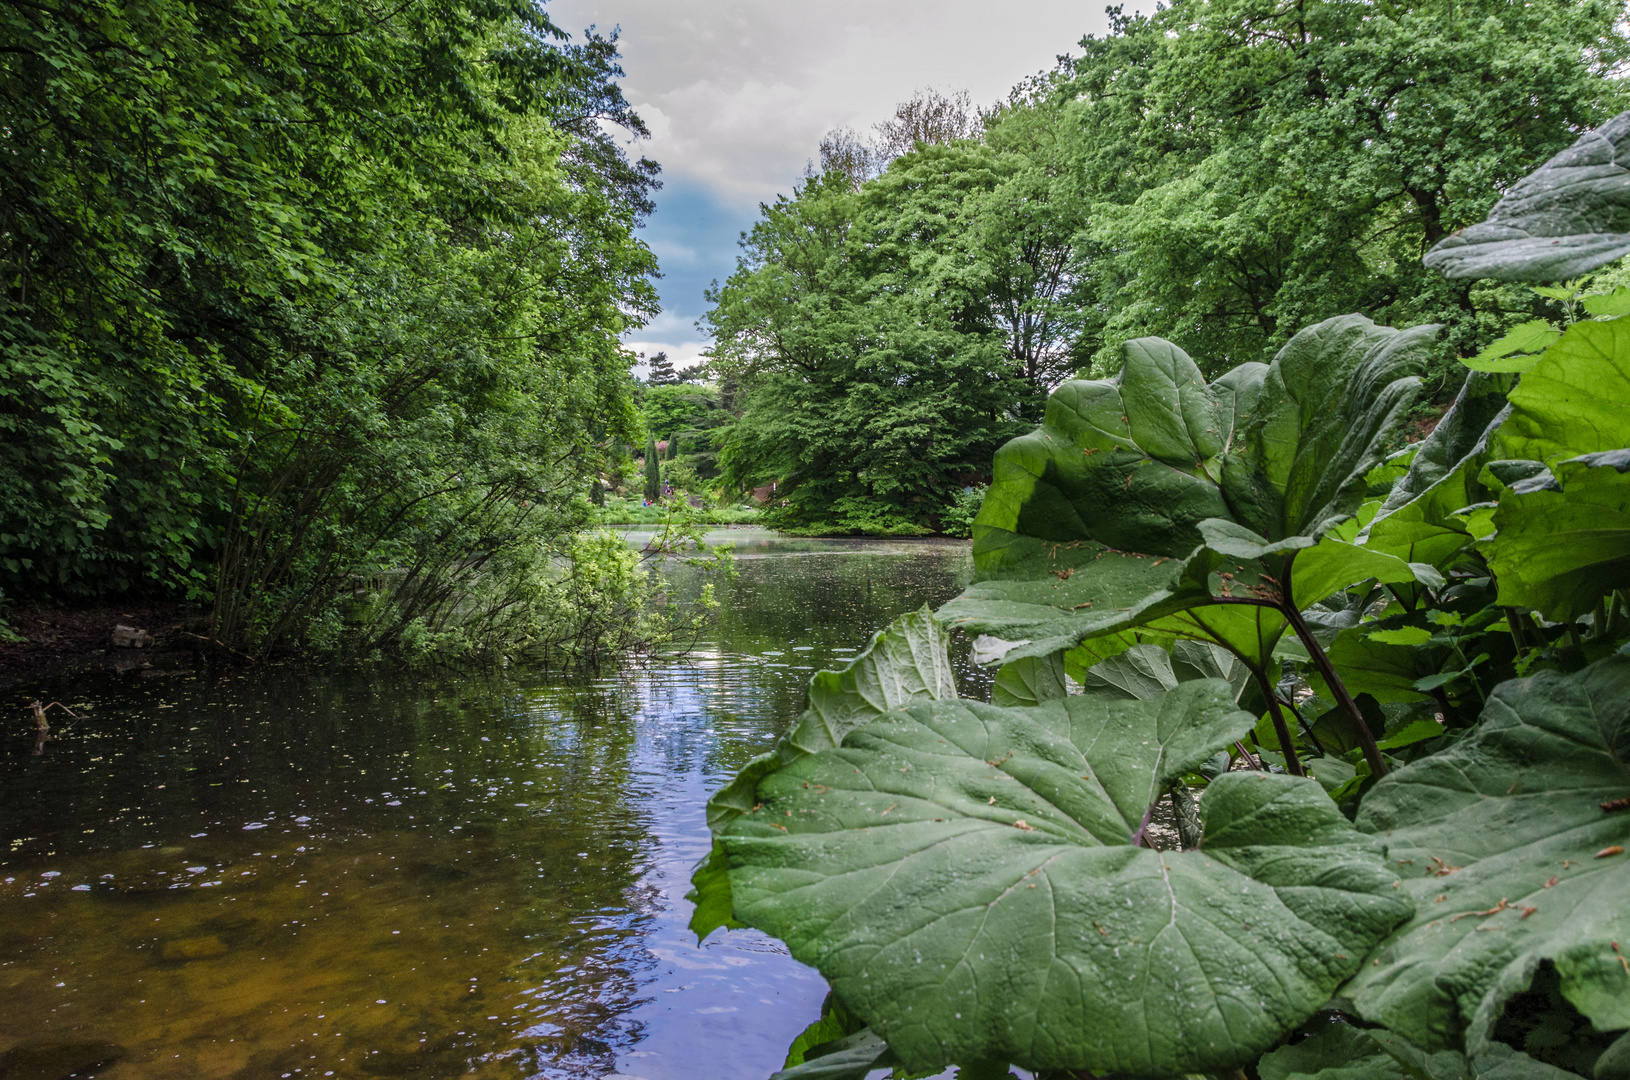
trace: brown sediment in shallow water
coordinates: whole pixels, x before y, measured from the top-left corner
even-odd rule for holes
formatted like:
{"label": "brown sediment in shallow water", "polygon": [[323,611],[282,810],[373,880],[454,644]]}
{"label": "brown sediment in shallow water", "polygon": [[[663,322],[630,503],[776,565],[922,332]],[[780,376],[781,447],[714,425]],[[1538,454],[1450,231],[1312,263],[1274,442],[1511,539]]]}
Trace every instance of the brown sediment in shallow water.
{"label": "brown sediment in shallow water", "polygon": [[[423,835],[401,831],[308,848],[291,840],[264,844],[253,855],[215,837],[185,845],[53,860],[61,878],[11,874],[0,880],[0,897],[13,919],[4,933],[0,989],[22,998],[0,1029],[0,1046],[27,1029],[32,1035],[8,1050],[20,1060],[73,1058],[72,1065],[107,1062],[95,1075],[133,1080],[175,1077],[203,1080],[256,1076],[396,1075],[519,1077],[531,1052],[570,1053],[558,1044],[604,1019],[595,978],[579,970],[596,959],[580,948],[526,949],[531,934],[566,942],[582,913],[570,910],[564,894],[521,890],[501,859],[475,859],[471,873],[460,870],[454,857],[480,841],[428,843]],[[562,970],[576,974],[570,997],[549,993]],[[95,882],[89,895],[70,892],[73,881]],[[581,935],[590,949],[605,945],[601,935]]]}

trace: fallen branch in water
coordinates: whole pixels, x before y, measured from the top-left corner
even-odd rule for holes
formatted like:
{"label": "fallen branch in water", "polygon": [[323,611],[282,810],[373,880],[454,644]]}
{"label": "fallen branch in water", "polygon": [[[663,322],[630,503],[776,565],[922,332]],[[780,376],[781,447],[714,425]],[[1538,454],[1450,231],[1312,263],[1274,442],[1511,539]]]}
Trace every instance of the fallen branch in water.
{"label": "fallen branch in water", "polygon": [[61,702],[54,701],[49,704],[43,704],[37,699],[31,703],[30,708],[36,724],[34,755],[43,755],[44,744],[51,739],[49,723],[46,713],[52,707],[60,708],[75,720],[84,719]]}

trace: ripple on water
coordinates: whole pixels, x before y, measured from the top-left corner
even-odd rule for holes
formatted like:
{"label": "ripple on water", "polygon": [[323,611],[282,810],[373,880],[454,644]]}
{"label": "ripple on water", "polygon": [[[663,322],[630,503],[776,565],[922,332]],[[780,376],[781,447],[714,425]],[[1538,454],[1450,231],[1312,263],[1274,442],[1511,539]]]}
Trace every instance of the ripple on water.
{"label": "ripple on water", "polygon": [[[825,985],[773,940],[751,932],[719,933],[699,947],[686,927],[689,868],[708,851],[704,798],[798,715],[809,670],[845,658],[894,615],[957,592],[967,546],[794,542],[786,559],[762,536],[733,581],[721,583],[716,637],[690,655],[579,683],[525,675],[423,680],[382,673],[289,668],[148,680],[101,673],[13,691],[18,702],[46,692],[91,718],[39,758],[19,739],[0,757],[0,990],[0,1075],[58,1075],[91,1069],[104,1078],[419,1077],[599,1077],[616,1070],[654,1080],[767,1075],[818,1008]],[[675,595],[699,586],[688,567],[671,567]]]}

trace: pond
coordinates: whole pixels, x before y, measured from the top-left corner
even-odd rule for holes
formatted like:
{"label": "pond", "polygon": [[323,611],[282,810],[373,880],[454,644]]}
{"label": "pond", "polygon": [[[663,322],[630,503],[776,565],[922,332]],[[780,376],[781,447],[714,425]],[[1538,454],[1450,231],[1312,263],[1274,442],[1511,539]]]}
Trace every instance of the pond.
{"label": "pond", "polygon": [[[738,529],[736,576],[720,585],[716,625],[690,655],[580,683],[521,672],[453,679],[290,666],[212,674],[154,667],[84,673],[11,688],[0,788],[0,1075],[12,1080],[276,1077],[639,1077],[645,1080],[769,1076],[795,1034],[816,1017],[826,987],[777,942],[753,931],[720,932],[700,947],[687,929],[689,869],[708,849],[704,799],[798,715],[809,674],[851,656],[894,615],[954,596],[969,570],[964,542],[802,541]],[[19,718],[32,697],[64,701],[86,717],[38,755]],[[690,569],[669,570],[676,596],[698,587]],[[958,659],[970,693],[980,676]]]}

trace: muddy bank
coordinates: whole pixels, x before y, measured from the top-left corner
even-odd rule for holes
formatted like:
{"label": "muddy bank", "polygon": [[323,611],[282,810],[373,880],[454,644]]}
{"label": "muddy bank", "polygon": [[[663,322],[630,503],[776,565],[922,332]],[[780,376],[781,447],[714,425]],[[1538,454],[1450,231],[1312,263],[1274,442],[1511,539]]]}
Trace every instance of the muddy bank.
{"label": "muddy bank", "polygon": [[[176,602],[149,604],[93,607],[80,609],[44,608],[13,609],[4,613],[13,631],[27,640],[20,642],[0,642],[0,688],[62,671],[83,668],[112,669],[149,664],[158,666],[192,656],[198,643],[187,631],[197,632],[198,613]],[[113,646],[113,630],[120,625],[145,631],[149,641],[139,648]]]}

